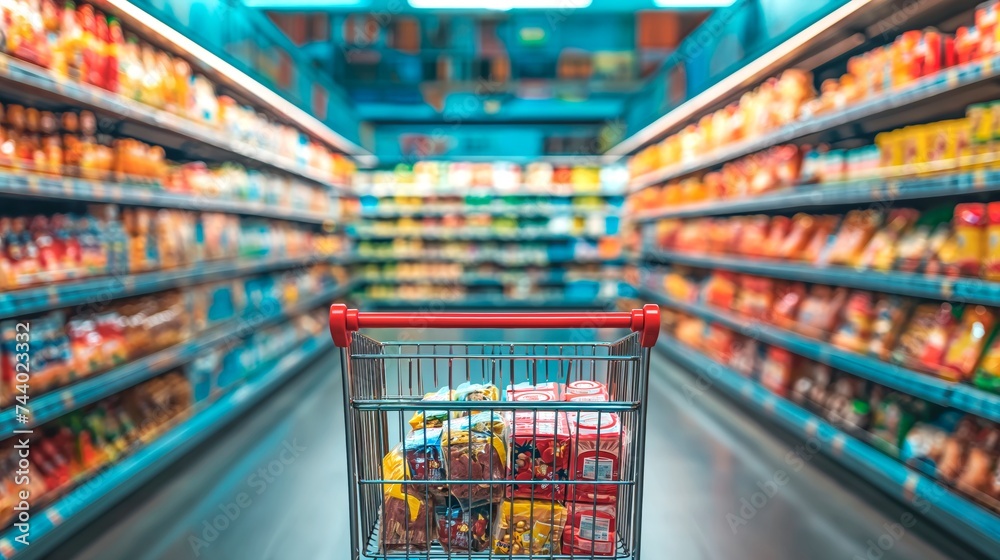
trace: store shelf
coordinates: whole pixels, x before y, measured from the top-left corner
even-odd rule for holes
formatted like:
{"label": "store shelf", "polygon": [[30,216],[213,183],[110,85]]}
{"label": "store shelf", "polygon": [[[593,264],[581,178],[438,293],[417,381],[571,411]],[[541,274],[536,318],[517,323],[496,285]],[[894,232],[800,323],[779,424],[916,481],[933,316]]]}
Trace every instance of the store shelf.
{"label": "store shelf", "polygon": [[524,283],[535,285],[560,285],[578,281],[597,282],[604,281],[600,278],[585,278],[569,274],[561,270],[552,270],[541,276],[532,275],[505,273],[498,273],[490,275],[482,274],[467,274],[457,277],[425,277],[421,278],[375,275],[364,275],[357,278],[359,282],[370,284],[388,284],[393,285],[404,284],[474,286],[486,286],[517,285]]}
{"label": "store shelf", "polygon": [[543,204],[499,205],[436,205],[400,206],[389,205],[372,208],[362,208],[360,216],[367,219],[413,217],[431,217],[455,215],[469,216],[474,215],[508,216],[549,218],[555,216],[597,216],[614,217],[620,215],[620,208],[611,206],[605,207],[587,207],[568,205]]}
{"label": "store shelf", "polygon": [[317,296],[305,300],[250,322],[242,318],[234,318],[217,325],[185,342],[172,346],[105,372],[91,376],[71,385],[32,397],[27,407],[30,411],[28,423],[17,423],[15,407],[11,407],[0,410],[0,433],[9,435],[15,429],[25,429],[40,425],[86,405],[119,392],[162,373],[191,361],[206,350],[241,338],[240,332],[248,329],[253,330],[277,323],[314,308],[328,304],[354,287],[354,283],[346,285],[334,287]]}
{"label": "store shelf", "polygon": [[638,212],[631,217],[632,221],[643,222],[661,219],[718,216],[756,212],[801,210],[849,205],[958,196],[1000,191],[1000,171],[979,170],[974,172],[945,174],[924,178],[895,178],[806,185],[759,196],[718,200],[669,208]]}
{"label": "store shelf", "polygon": [[121,298],[217,280],[240,277],[275,270],[331,261],[335,258],[321,259],[310,257],[260,259],[254,260],[208,262],[170,270],[130,274],[122,276],[106,276],[49,284],[43,286],[0,292],[0,319],[23,315],[61,307],[66,307]]}
{"label": "store shelf", "polygon": [[848,287],[926,298],[996,306],[1000,306],[1000,283],[977,278],[968,278],[937,276],[923,274],[817,265],[753,257],[723,256],[703,256],[672,251],[644,251],[642,258],[658,262],[677,264],[709,269],[720,269],[781,279]]}
{"label": "store shelf", "polygon": [[416,187],[412,185],[400,184],[385,184],[373,186],[357,193],[359,197],[372,197],[382,199],[389,199],[399,197],[427,198],[466,197],[471,198],[494,197],[498,198],[509,197],[532,198],[572,198],[591,197],[614,198],[624,197],[628,193],[620,188],[598,188],[594,190],[583,190],[570,185],[553,185],[543,188],[527,185],[515,190],[502,190],[487,186],[475,186],[447,189]]}
{"label": "store shelf", "polygon": [[112,505],[140,487],[222,429],[231,421],[277,390],[312,360],[332,346],[328,333],[322,331],[319,335],[309,338],[277,360],[259,365],[251,375],[252,380],[212,402],[153,441],[143,446],[134,453],[96,475],[84,484],[40,511],[32,511],[30,526],[30,545],[26,546],[14,540],[21,533],[15,528],[8,529],[0,538],[0,558],[7,559],[13,558],[30,546],[38,546],[40,541],[64,538],[96,518]]}
{"label": "store shelf", "polygon": [[523,308],[539,309],[608,308],[615,304],[615,298],[568,298],[560,296],[550,298],[542,297],[520,298],[471,296],[473,297],[451,300],[446,300],[432,297],[418,300],[412,299],[366,298],[368,305],[379,308],[432,310],[444,308],[449,309],[510,309]]}
{"label": "store shelf", "polygon": [[268,204],[165,192],[156,183],[100,181],[68,177],[55,177],[22,171],[14,172],[0,171],[0,195],[89,202],[108,203],[125,205],[218,212],[279,219],[289,221],[319,224],[332,222],[333,218],[328,215],[282,208]]}
{"label": "store shelf", "polygon": [[622,265],[626,263],[623,258],[604,258],[596,256],[575,256],[557,259],[541,258],[535,256],[520,258],[517,254],[507,253],[492,255],[483,255],[470,256],[434,254],[415,254],[411,253],[402,255],[363,255],[355,254],[351,260],[356,264],[370,264],[408,262],[447,262],[471,265],[485,263],[493,263],[509,267],[545,267],[554,264],[591,264]]}
{"label": "store shelf", "polygon": [[[629,185],[632,192],[696,172],[713,168],[737,158],[755,153],[773,146],[798,140],[816,134],[877,117],[883,122],[888,113],[903,109],[911,110],[916,103],[937,102],[952,92],[982,83],[1000,74],[1000,55],[952,68],[919,80],[910,85],[887,94],[878,96],[842,109],[791,124],[755,138],[735,143],[713,151],[692,162],[673,166],[635,178]],[[956,99],[966,106],[968,101]]]}
{"label": "store shelf", "polygon": [[595,240],[616,235],[617,234],[565,233],[553,233],[544,231],[520,230],[507,232],[497,231],[479,231],[475,228],[461,227],[443,228],[423,228],[416,230],[405,230],[389,231],[384,229],[362,228],[348,227],[348,233],[354,237],[368,240],[389,239],[422,239],[438,241],[513,241],[536,242],[572,242],[580,239]]}
{"label": "store shelf", "polygon": [[53,101],[91,109],[105,115],[122,119],[145,127],[154,126],[157,131],[168,134],[182,141],[192,141],[215,148],[224,152],[337,190],[344,194],[350,194],[346,184],[336,184],[318,176],[314,170],[305,169],[290,158],[279,156],[269,150],[227,138],[224,130],[212,128],[188,119],[140,103],[100,88],[60,77],[43,68],[0,54],[0,84],[20,94],[29,94],[35,96]]}
{"label": "store shelf", "polygon": [[836,347],[831,344],[810,338],[758,321],[749,320],[707,305],[682,302],[666,296],[648,287],[639,287],[640,293],[650,301],[727,327],[766,344],[780,347],[794,353],[927,401],[962,410],[993,421],[1000,421],[1000,395],[988,393],[971,386],[944,381],[935,377]]}
{"label": "store shelf", "polygon": [[673,361],[726,392],[732,397],[802,437],[818,443],[825,454],[900,501],[918,506],[929,503],[932,507],[918,509],[932,519],[957,532],[966,540],[991,556],[995,556],[1000,546],[1000,518],[942,485],[889,457],[867,444],[847,434],[793,403],[775,395],[758,383],[716,362],[668,336],[661,336],[656,348]]}

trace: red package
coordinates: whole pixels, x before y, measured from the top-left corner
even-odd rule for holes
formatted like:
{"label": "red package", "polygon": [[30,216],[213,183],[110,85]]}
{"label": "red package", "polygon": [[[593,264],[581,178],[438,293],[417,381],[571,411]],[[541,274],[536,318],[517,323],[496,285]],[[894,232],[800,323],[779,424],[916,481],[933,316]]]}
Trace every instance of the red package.
{"label": "red package", "polygon": [[[619,416],[613,413],[588,412],[568,413],[572,436],[576,447],[571,474],[572,480],[615,481],[620,480],[620,461],[627,442]],[[614,484],[574,485],[571,495],[573,500],[591,503],[613,504],[618,502],[618,486]]]}
{"label": "red package", "polygon": [[515,483],[510,487],[512,497],[565,500],[566,496],[566,485],[548,483],[542,484],[518,484],[518,481],[529,481],[533,480],[546,481],[569,480],[569,469],[571,458],[571,438],[568,418],[564,412],[540,411],[518,411],[514,412],[509,431],[512,443],[512,451],[510,459],[510,473]]}
{"label": "red package", "polygon": [[795,356],[791,353],[784,349],[776,347],[770,347],[767,352],[767,356],[761,368],[761,383],[774,393],[780,396],[786,396],[792,383],[792,378]]}
{"label": "red package", "polygon": [[566,385],[563,400],[571,400],[567,397],[582,395],[596,395],[603,396],[604,400],[608,400],[608,391],[606,386],[602,383],[596,381],[584,380],[572,381]]}
{"label": "red package", "polygon": [[562,554],[571,555],[578,555],[613,556],[616,551],[616,510],[614,506],[589,503],[567,502],[568,519],[563,534]]}
{"label": "red package", "polygon": [[553,382],[549,382],[533,385],[529,382],[523,382],[513,385],[508,385],[506,389],[506,400],[511,401],[519,400],[514,397],[520,393],[527,392],[538,392],[547,393],[552,396],[552,400],[560,400],[562,395],[563,389],[562,384]]}

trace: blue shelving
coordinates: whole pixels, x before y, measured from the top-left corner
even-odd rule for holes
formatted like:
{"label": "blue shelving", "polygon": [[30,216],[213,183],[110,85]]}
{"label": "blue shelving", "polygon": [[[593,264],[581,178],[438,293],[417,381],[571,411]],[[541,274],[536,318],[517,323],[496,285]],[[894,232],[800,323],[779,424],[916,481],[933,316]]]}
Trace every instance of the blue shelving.
{"label": "blue shelving", "polygon": [[[31,520],[31,547],[38,547],[69,536],[96,518],[112,505],[140,487],[224,427],[229,422],[276,390],[309,362],[332,346],[329,333],[323,332],[318,335],[307,339],[277,360],[260,365],[253,373],[253,379],[195,412],[192,416],[131,455],[104,470],[84,486],[73,491],[42,510],[33,513]],[[0,535],[0,558],[9,559],[28,548],[14,540],[19,533],[15,527]]]}
{"label": "blue shelving", "polygon": [[450,300],[435,299],[431,300],[387,299],[370,298],[366,300],[370,306],[380,308],[405,309],[421,309],[432,310],[444,308],[449,309],[510,309],[514,308],[535,309],[609,308],[616,302],[613,298],[571,298],[563,296],[525,298],[521,299],[504,297],[473,296],[466,298]]}
{"label": "blue shelving", "polygon": [[761,136],[735,143],[714,151],[691,163],[673,166],[634,179],[630,184],[630,190],[635,191],[699,171],[709,169],[740,157],[752,154],[768,148],[876,116],[922,101],[928,101],[958,89],[978,84],[1000,74],[1000,55],[951,68],[917,81],[890,94],[875,96],[867,100],[827,114],[793,123]]}
{"label": "blue shelving", "polygon": [[104,181],[67,177],[52,177],[24,171],[14,173],[0,170],[0,195],[119,204],[126,205],[218,212],[271,218],[306,223],[322,224],[332,221],[330,216],[310,212],[285,209],[261,202],[242,201],[174,193],[163,191],[160,186],[152,183]]}
{"label": "blue shelving", "polygon": [[46,97],[86,108],[90,108],[107,115],[149,126],[155,126],[158,130],[191,140],[314,182],[348,193],[345,185],[336,185],[316,175],[313,170],[305,168],[296,161],[273,153],[269,150],[228,138],[224,132],[168,112],[156,109],[100,88],[60,77],[43,68],[19,61],[6,55],[0,55],[0,80],[14,83],[21,89],[35,89]]}
{"label": "blue shelving", "polygon": [[960,530],[963,537],[989,555],[995,555],[1000,548],[1000,518],[942,485],[878,451],[869,445],[847,434],[793,403],[775,395],[758,383],[716,362],[670,337],[661,336],[656,347],[673,361],[722,389],[736,399],[746,403],[802,437],[818,442],[823,452],[902,502],[913,505],[928,503],[934,506],[927,509],[926,515],[953,530]]}
{"label": "blue shelving", "polygon": [[0,292],[0,318],[12,317],[57,308],[90,303],[96,297],[103,299],[115,299],[217,280],[232,278],[333,260],[329,259],[317,261],[315,257],[299,258],[284,258],[243,261],[211,262],[163,271],[132,274],[121,276],[97,277],[5,292]]}
{"label": "blue shelving", "polygon": [[[171,369],[190,362],[206,350],[239,339],[238,332],[247,326],[241,318],[226,321],[187,341],[154,353],[103,373],[94,375],[71,385],[32,398],[29,408],[31,412],[29,424],[17,423],[15,407],[11,407],[0,410],[0,433],[10,434],[12,430],[40,425],[86,405],[119,392]],[[332,288],[321,294],[270,314],[252,323],[255,329],[278,323],[295,315],[329,303],[353,288],[353,283]]]}
{"label": "blue shelving", "polygon": [[967,385],[945,381],[932,376],[839,348],[828,343],[813,339],[758,321],[751,321],[705,305],[697,305],[669,298],[649,288],[640,287],[640,293],[650,301],[727,327],[766,344],[785,348],[791,352],[925,400],[965,411],[995,421],[1000,421],[1000,395],[989,393]]}
{"label": "blue shelving", "polygon": [[636,213],[632,219],[639,222],[670,218],[689,218],[794,209],[811,209],[844,205],[920,199],[1000,191],[1000,171],[979,170],[975,172],[947,174],[926,178],[869,180],[811,185],[804,185],[760,196],[718,200]]}
{"label": "blue shelving", "polygon": [[866,270],[835,266],[825,266],[751,257],[732,257],[713,255],[706,256],[670,251],[645,251],[641,257],[655,261],[710,269],[720,269],[775,278],[856,288],[917,297],[996,306],[1000,305],[1000,283],[977,278],[966,278],[937,276],[891,271]]}

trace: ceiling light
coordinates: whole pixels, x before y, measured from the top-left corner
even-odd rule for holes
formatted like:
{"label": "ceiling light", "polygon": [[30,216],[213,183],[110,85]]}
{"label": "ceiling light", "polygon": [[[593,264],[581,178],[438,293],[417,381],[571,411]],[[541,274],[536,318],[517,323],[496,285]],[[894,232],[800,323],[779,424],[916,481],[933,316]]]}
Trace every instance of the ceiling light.
{"label": "ceiling light", "polygon": [[710,8],[717,8],[728,7],[734,4],[738,0],[654,0],[654,4],[658,7],[665,8],[682,8],[687,9]]}
{"label": "ceiling light", "polygon": [[589,7],[593,0],[408,0],[411,7],[419,9],[447,9],[470,10],[489,10],[506,11],[514,9],[577,9]]}

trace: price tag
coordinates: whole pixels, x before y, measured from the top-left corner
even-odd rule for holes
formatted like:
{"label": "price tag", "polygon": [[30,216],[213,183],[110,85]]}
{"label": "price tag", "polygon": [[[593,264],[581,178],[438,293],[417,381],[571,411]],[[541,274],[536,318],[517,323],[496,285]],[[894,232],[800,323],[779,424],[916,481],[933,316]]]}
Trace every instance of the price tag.
{"label": "price tag", "polygon": [[16,551],[13,548],[10,543],[7,539],[2,539],[4,540],[0,540],[0,554],[4,559],[8,559],[13,557]]}
{"label": "price tag", "polygon": [[832,441],[832,449],[835,455],[839,455],[842,453],[843,449],[846,444],[846,436],[843,434],[837,434]]}
{"label": "price tag", "polygon": [[40,183],[39,179],[36,175],[30,174],[26,176],[27,178],[28,187],[29,191],[36,192],[40,189]]}
{"label": "price tag", "polygon": [[959,73],[957,69],[953,67],[946,74],[946,82],[948,86],[953,88],[957,86],[959,82]]}
{"label": "price tag", "polygon": [[804,427],[805,433],[810,437],[814,437],[818,432],[819,425],[818,421],[814,418],[810,418],[806,423]]}
{"label": "price tag", "polygon": [[595,460],[594,458],[585,458],[583,462],[582,477],[587,480],[596,480],[609,481],[613,479],[613,461],[609,459],[601,458]]}
{"label": "price tag", "polygon": [[946,299],[950,299],[954,294],[954,281],[946,279],[941,282],[941,286],[940,291],[941,295]]}
{"label": "price tag", "polygon": [[974,189],[978,190],[982,190],[986,185],[986,171],[983,169],[976,169],[973,173],[973,183]]}
{"label": "price tag", "polygon": [[72,392],[67,390],[60,393],[60,399],[64,406],[68,408],[74,406],[75,402],[75,398]]}
{"label": "price tag", "polygon": [[54,526],[59,526],[64,519],[54,507],[47,509],[46,516],[53,525]]}
{"label": "price tag", "polygon": [[69,178],[64,178],[62,182],[62,189],[64,194],[68,196],[72,195],[74,190],[74,186],[73,181]]}
{"label": "price tag", "polygon": [[902,485],[903,497],[909,501],[914,501],[916,497],[916,491],[920,477],[915,473],[909,472]]}
{"label": "price tag", "polygon": [[55,285],[49,285],[48,290],[47,288],[48,301],[50,305],[54,305],[58,303],[60,299],[60,295],[58,290]]}
{"label": "price tag", "polygon": [[992,57],[987,57],[981,60],[981,70],[983,77],[988,76],[992,74]]}

